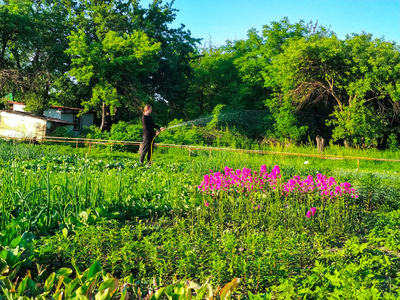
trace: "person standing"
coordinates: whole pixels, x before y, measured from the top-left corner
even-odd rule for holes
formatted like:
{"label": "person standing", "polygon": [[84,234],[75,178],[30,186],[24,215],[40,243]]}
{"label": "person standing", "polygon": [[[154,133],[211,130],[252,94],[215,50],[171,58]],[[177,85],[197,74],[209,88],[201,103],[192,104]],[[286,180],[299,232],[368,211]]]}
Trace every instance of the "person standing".
{"label": "person standing", "polygon": [[143,141],[140,150],[140,163],[144,163],[145,157],[147,153],[147,159],[149,164],[150,164],[152,156],[154,149],[154,139],[159,133],[165,129],[164,127],[160,127],[154,123],[153,119],[150,115],[152,111],[152,107],[149,105],[145,105],[142,118],[143,134]]}

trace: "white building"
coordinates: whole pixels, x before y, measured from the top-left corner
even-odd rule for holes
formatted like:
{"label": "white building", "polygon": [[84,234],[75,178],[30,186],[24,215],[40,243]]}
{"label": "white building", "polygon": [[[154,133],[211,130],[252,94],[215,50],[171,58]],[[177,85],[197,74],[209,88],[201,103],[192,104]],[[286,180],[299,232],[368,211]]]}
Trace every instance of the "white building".
{"label": "white building", "polygon": [[[78,135],[81,129],[86,126],[88,127],[94,125],[94,112],[89,112],[82,114],[82,117],[77,115],[84,110],[80,108],[76,108],[57,106],[49,106],[51,107],[44,112],[44,116],[65,121],[68,122],[73,123],[73,129],[76,133]],[[9,102],[12,106],[12,110],[18,112],[25,112],[24,108],[27,106],[23,103],[17,102],[11,101],[13,102]]]}
{"label": "white building", "polygon": [[70,122],[50,117],[40,116],[33,114],[25,112],[17,111],[10,111],[0,110],[0,137],[7,138],[25,139],[34,140],[42,140],[45,136],[50,134],[59,127],[67,127],[71,129],[73,128],[74,124]]}

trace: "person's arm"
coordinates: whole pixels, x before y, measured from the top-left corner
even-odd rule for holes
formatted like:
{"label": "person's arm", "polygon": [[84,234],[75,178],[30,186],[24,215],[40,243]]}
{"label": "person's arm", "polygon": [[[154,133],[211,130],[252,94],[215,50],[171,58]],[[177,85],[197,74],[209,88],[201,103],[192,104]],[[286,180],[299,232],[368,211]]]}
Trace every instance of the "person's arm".
{"label": "person's arm", "polygon": [[[155,124],[153,120],[153,122],[154,128],[161,131],[164,131],[166,129],[163,127],[161,127]],[[156,131],[157,136],[159,133],[159,131]]]}

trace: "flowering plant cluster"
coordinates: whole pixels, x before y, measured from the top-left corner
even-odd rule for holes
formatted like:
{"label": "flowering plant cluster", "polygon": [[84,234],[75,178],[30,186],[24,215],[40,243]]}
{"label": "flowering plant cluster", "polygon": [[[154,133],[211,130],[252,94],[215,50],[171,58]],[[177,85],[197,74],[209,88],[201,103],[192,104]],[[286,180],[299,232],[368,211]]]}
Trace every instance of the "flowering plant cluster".
{"label": "flowering plant cluster", "polygon": [[315,214],[317,209],[315,207],[311,207],[309,211],[307,211],[306,217],[309,218]]}
{"label": "flowering plant cluster", "polygon": [[338,184],[333,176],[328,178],[327,175],[317,174],[315,179],[310,174],[305,180],[301,180],[300,176],[294,176],[293,179],[289,179],[286,183],[283,184],[283,190],[286,196],[290,194],[295,192],[306,193],[316,191],[322,196],[329,196],[332,198],[349,194],[351,197],[358,198],[358,196],[354,188],[352,188],[350,183],[346,182]]}
{"label": "flowering plant cluster", "polygon": [[[286,182],[279,184],[277,180],[281,178],[279,166],[274,166],[270,173],[268,173],[265,165],[261,165],[260,172],[253,171],[247,168],[239,169],[235,171],[231,168],[225,167],[224,172],[214,172],[210,169],[210,174],[206,174],[198,188],[203,192],[212,194],[217,191],[222,191],[233,190],[237,192],[248,193],[250,192],[265,191],[271,187],[275,191],[279,185],[282,189],[282,195],[288,196],[295,193],[307,194],[316,192],[322,196],[326,196],[333,198],[345,195],[350,195],[351,197],[358,198],[356,191],[349,182],[337,183],[334,177],[329,177],[318,173],[315,178],[310,175],[303,181],[299,176],[295,176]],[[313,215],[315,212],[313,210],[309,213]]]}
{"label": "flowering plant cluster", "polygon": [[259,173],[247,168],[239,169],[235,171],[231,168],[225,166],[224,173],[210,170],[210,174],[205,174],[202,182],[198,187],[202,192],[211,193],[218,191],[234,190],[238,192],[250,192],[259,190],[263,190],[268,186],[276,190],[278,178],[281,178],[279,166],[274,166],[271,173],[267,173],[266,165],[262,165]]}

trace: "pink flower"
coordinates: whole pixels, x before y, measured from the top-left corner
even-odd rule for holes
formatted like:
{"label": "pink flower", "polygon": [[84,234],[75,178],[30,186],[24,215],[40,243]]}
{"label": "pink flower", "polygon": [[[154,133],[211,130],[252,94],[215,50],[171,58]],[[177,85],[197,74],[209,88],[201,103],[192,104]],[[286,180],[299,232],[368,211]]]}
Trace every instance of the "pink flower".
{"label": "pink flower", "polygon": [[310,210],[313,217],[315,213],[316,212],[316,208],[315,207],[311,207]]}
{"label": "pink flower", "polygon": [[306,217],[309,218],[310,218],[312,213],[309,211],[307,211]]}
{"label": "pink flower", "polygon": [[205,206],[208,207],[209,205],[209,203],[207,202],[205,202]]}

